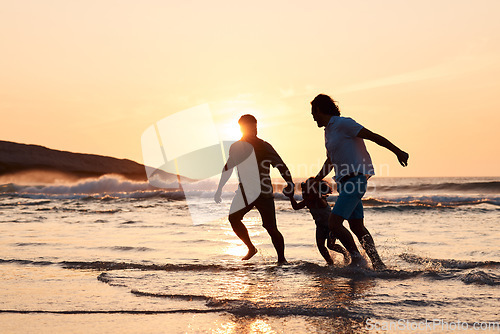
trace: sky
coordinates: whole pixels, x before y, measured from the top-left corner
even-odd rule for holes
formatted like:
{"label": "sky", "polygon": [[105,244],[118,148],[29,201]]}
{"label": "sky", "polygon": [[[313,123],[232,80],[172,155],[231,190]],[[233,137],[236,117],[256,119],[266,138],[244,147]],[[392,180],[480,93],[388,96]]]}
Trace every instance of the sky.
{"label": "sky", "polygon": [[353,119],[372,131],[382,135],[410,154],[409,167],[400,167],[393,153],[367,142],[378,176],[405,177],[450,176],[499,176],[500,159],[497,128],[500,123],[500,103],[497,97],[500,87],[500,2],[495,0],[371,1],[205,1],[66,0],[21,1],[0,0],[0,98],[1,140],[40,145],[55,149],[112,156],[142,162],[141,136],[152,124],[183,110],[207,104],[222,137],[236,136],[238,117],[248,112],[258,117],[259,137],[271,143],[297,178],[315,175],[325,158],[323,130],[317,127],[310,114],[310,101],[319,93],[329,94],[338,102],[342,115]]}

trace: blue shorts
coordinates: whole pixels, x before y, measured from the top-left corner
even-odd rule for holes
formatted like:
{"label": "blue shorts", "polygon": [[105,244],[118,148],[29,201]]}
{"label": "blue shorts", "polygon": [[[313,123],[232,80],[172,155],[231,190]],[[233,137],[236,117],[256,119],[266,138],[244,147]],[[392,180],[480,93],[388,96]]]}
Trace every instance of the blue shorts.
{"label": "blue shorts", "polygon": [[365,175],[361,174],[347,179],[347,180],[337,183],[337,190],[339,194],[338,198],[331,212],[348,220],[351,219],[360,219],[364,218],[362,200],[367,188],[367,180]]}

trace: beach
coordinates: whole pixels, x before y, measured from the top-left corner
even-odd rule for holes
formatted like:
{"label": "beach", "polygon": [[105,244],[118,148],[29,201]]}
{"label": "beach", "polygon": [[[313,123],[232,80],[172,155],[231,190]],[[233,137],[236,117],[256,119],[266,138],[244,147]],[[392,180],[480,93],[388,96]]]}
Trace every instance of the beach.
{"label": "beach", "polygon": [[[266,1],[2,1],[0,8],[2,42],[0,120],[0,333],[234,333],[500,333],[500,157],[498,150],[500,51],[500,1]],[[317,193],[302,193],[301,183],[313,177],[344,189],[328,194],[327,204],[336,210],[332,216]],[[347,261],[340,253],[317,247],[316,240],[331,235],[344,241]],[[295,210],[284,192],[314,209]],[[340,226],[347,216],[361,242]],[[253,204],[263,212],[266,229],[257,210],[246,212],[240,225],[240,213]],[[314,215],[323,228],[317,235]],[[274,226],[273,203],[278,229]]]}
{"label": "beach", "polygon": [[[364,200],[366,224],[388,269],[381,271],[344,267],[341,255],[334,253],[335,266],[327,266],[315,246],[315,224],[306,208],[295,212],[286,198],[277,191],[275,198],[278,226],[285,239],[287,264],[277,266],[275,251],[256,211],[252,211],[243,219],[259,252],[250,261],[240,261],[246,250],[221,213],[228,212],[233,191],[223,192],[223,202],[217,206],[213,203],[213,191],[201,190],[185,196],[178,191],[149,188],[145,182],[125,181],[107,176],[90,180],[85,179],[69,184],[31,185],[11,184],[2,186],[0,194],[0,264],[2,297],[0,301],[0,333],[262,333],[405,332],[411,330],[423,332],[499,332],[500,276],[499,214],[500,210],[500,178],[371,178]],[[196,198],[197,214],[211,219],[193,221],[192,202]],[[334,193],[328,200],[332,206],[336,198]]]}

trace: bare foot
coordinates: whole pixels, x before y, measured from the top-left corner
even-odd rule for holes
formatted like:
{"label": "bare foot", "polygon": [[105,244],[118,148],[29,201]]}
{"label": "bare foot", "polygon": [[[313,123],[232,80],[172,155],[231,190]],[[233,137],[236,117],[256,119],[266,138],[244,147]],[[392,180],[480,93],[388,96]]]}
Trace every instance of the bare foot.
{"label": "bare foot", "polygon": [[277,262],[278,265],[281,265],[288,264],[287,260],[285,259],[279,259]]}
{"label": "bare foot", "polygon": [[249,249],[249,250],[246,256],[241,259],[243,260],[248,260],[254,256],[258,251],[255,247],[253,249]]}
{"label": "bare foot", "polygon": [[387,266],[381,261],[374,261],[376,262],[372,262],[373,269],[377,271],[382,271],[387,269]]}
{"label": "bare foot", "polygon": [[351,258],[349,252],[348,253],[346,249],[345,252],[346,253],[342,253],[343,255],[343,259],[344,265],[348,265],[351,261]]}

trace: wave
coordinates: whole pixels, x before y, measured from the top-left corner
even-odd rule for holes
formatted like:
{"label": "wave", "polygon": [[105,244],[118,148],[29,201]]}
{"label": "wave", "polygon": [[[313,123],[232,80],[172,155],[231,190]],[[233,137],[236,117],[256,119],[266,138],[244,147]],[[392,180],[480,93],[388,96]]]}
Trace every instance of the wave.
{"label": "wave", "polygon": [[496,207],[500,206],[500,197],[481,198],[473,197],[447,196],[423,196],[419,197],[403,197],[386,199],[388,198],[377,198],[369,197],[363,200],[363,205],[367,208],[379,211],[395,211],[418,210],[451,209],[458,209],[463,207],[467,208],[471,207],[488,208]]}
{"label": "wave", "polygon": [[397,208],[401,209],[408,208],[455,208],[463,206],[475,206],[483,204],[496,206],[500,206],[500,197],[483,198],[452,196],[423,196],[419,197],[403,197],[387,199],[385,198],[376,198],[370,197],[363,200],[363,205],[367,207],[378,207]]}
{"label": "wave", "polygon": [[[233,266],[235,267],[215,264],[145,264],[121,262],[105,261],[94,261],[90,262],[80,261],[64,261],[53,264],[58,264],[67,269],[89,269],[101,271],[107,271],[131,269],[135,269],[145,271],[212,271],[216,272],[221,271],[236,271],[241,269],[241,267]],[[18,261],[16,260],[7,260],[10,261]],[[4,260],[0,260],[1,263]]]}
{"label": "wave", "polygon": [[53,243],[37,242],[18,242],[18,243],[11,244],[18,247],[32,247],[37,246],[58,245]]}
{"label": "wave", "polygon": [[[208,272],[262,271],[288,270],[317,275],[324,275],[357,278],[406,279],[422,275],[433,275],[445,269],[462,270],[484,268],[494,269],[500,267],[500,262],[492,261],[472,261],[449,259],[433,259],[407,253],[403,253],[398,256],[409,263],[423,265],[427,267],[422,270],[411,270],[389,269],[378,271],[367,269],[354,268],[347,266],[326,266],[306,261],[295,261],[283,266],[277,266],[273,264],[247,264],[241,265],[233,264],[149,264],[126,262],[104,261],[62,261],[58,262],[15,259],[0,259],[0,263],[11,263],[25,265],[37,265],[41,266],[54,265],[59,265],[67,269],[83,269],[109,272],[110,271],[134,269],[144,271],[165,271],[184,272],[189,271]],[[454,271],[450,272],[441,272],[437,278],[447,278],[454,275]],[[129,250],[129,247],[117,247],[121,249]],[[100,278],[108,277],[105,275]]]}
{"label": "wave", "polygon": [[196,295],[186,294],[188,295],[180,294],[169,294],[155,293],[145,292],[132,289],[131,293],[138,296],[154,297],[163,298],[167,298],[184,300],[189,301],[193,301],[195,300],[209,302],[213,299],[209,297],[202,295]]}
{"label": "wave", "polygon": [[500,262],[492,261],[468,261],[464,260],[444,259],[433,259],[425,257],[421,257],[413,254],[403,253],[398,256],[407,262],[415,264],[428,265],[437,265],[443,268],[450,269],[461,269],[484,268],[495,268],[500,266]]}
{"label": "wave", "polygon": [[[205,295],[172,293],[150,292],[131,288],[130,292],[136,296],[140,297],[161,298],[188,301],[197,301],[201,302],[212,311],[225,312],[235,315],[246,316],[256,316],[260,315],[275,316],[306,315],[304,316],[334,316],[350,318],[355,318],[359,316],[338,305],[331,307],[316,307],[303,305],[299,305],[283,302],[271,303],[250,301],[243,297],[238,299],[217,297]],[[101,273],[97,279],[112,286],[120,286],[120,284],[115,284],[112,277],[105,273]]]}
{"label": "wave", "polygon": [[188,313],[211,313],[222,312],[218,309],[185,309],[163,310],[65,310],[61,311],[53,310],[4,310],[0,309],[0,313],[28,314],[62,314],[66,315],[89,314],[129,314],[144,315],[165,314]]}
{"label": "wave", "polygon": [[[224,271],[228,272],[246,270],[274,270],[277,268],[284,268],[316,274],[319,273],[361,273],[366,276],[386,278],[393,277],[408,277],[420,274],[423,271],[415,271],[395,270],[389,269],[381,271],[376,271],[360,269],[355,269],[348,267],[327,267],[306,261],[298,261],[292,262],[282,267],[268,264],[246,264],[242,265],[234,264],[156,264],[147,264],[128,262],[102,261],[62,261],[58,262],[29,260],[21,259],[0,259],[0,264],[5,263],[10,263],[26,265],[60,265],[65,268],[70,269],[91,269],[101,271],[108,271],[132,269],[147,271]],[[437,267],[449,269],[500,268],[500,262],[494,261],[473,261],[449,259],[434,259],[407,253],[403,253],[398,256],[408,263]],[[122,250],[129,250],[131,247],[120,247],[115,248]]]}
{"label": "wave", "polygon": [[304,272],[317,275],[326,275],[330,276],[333,275],[341,277],[366,279],[367,278],[394,279],[407,279],[417,277],[425,273],[421,270],[413,271],[389,269],[379,271],[375,271],[367,269],[353,268],[348,266],[344,267],[327,267],[305,261],[301,261],[295,265],[296,269],[300,272]]}
{"label": "wave", "polygon": [[[30,193],[16,193],[15,197],[33,200],[21,202],[17,200],[12,203],[2,203],[0,206],[6,207],[23,206],[42,206],[52,203],[48,200],[59,200],[110,201],[128,199],[135,199],[146,200],[158,198],[174,201],[188,201],[193,199],[206,201],[207,205],[213,203],[213,192],[200,192],[193,197],[192,192],[187,198],[182,190],[152,190],[148,191],[140,191],[129,193],[125,192],[119,193],[75,194],[57,194],[59,195],[40,193],[36,194]],[[464,207],[487,205],[485,206],[496,207],[500,206],[500,197],[494,197],[488,198],[433,196],[411,197],[406,196],[397,198],[379,198],[369,197],[363,200],[363,205],[367,208],[380,211],[395,211],[438,209],[453,209]],[[275,193],[275,201],[280,202],[289,203],[289,199],[278,193]],[[224,201],[231,201],[233,193],[225,193],[223,196]],[[327,199],[332,206],[335,202],[337,197],[332,196]],[[291,210],[291,206],[282,206],[277,210],[286,211]],[[72,211],[79,211],[75,209],[68,209],[61,207],[60,210]],[[45,206],[36,210],[49,210]],[[296,195],[298,202],[302,198]]]}
{"label": "wave", "polygon": [[293,316],[301,316],[332,317],[337,318],[345,328],[353,329],[357,327],[361,328],[363,324],[363,319],[358,319],[360,316],[341,307],[329,308],[309,308],[300,306],[283,308],[282,306],[270,307],[264,307],[252,308],[248,306],[234,307],[199,309],[184,309],[162,310],[24,310],[0,309],[0,313],[27,314],[59,314],[68,315],[91,314],[126,314],[143,315],[166,314],[193,313],[199,314],[208,313],[216,313],[225,312],[239,316],[247,316],[251,317],[260,316],[274,316],[278,317]]}
{"label": "wave", "polygon": [[357,318],[361,318],[360,315],[350,311],[343,307],[338,306],[334,307],[309,307],[302,305],[291,305],[289,304],[285,305],[278,303],[274,306],[263,306],[247,301],[235,301],[227,307],[220,310],[238,316],[247,316],[251,317],[262,316],[268,316],[281,317],[292,316],[323,317],[340,318],[345,321],[353,321]]}
{"label": "wave", "polygon": [[[163,188],[155,188],[147,182],[132,181],[116,175],[105,175],[98,178],[81,180],[76,183],[37,185],[30,185],[8,184],[0,185],[0,196],[4,197],[32,199],[38,201],[32,202],[1,203],[2,206],[23,205],[35,206],[50,203],[46,200],[57,200],[62,199],[110,201],[124,199],[150,199],[159,198],[177,201],[178,200],[201,199],[209,203],[213,197],[216,184],[213,180],[209,180],[197,182],[196,190],[182,190],[177,182],[165,183]],[[476,182],[453,182],[381,185],[375,187],[368,191],[363,202],[365,206],[377,210],[400,210],[457,208],[465,206],[476,206],[481,205],[500,206],[500,181],[478,181]],[[229,202],[234,195],[234,185],[232,184],[224,188],[223,198]],[[287,202],[290,200],[278,191],[281,185],[277,183],[274,194],[277,201]],[[435,190],[453,192],[453,194],[439,195],[435,194]],[[333,195],[328,198],[329,203],[334,203],[337,197]],[[411,182],[411,180],[402,179],[397,182]],[[297,194],[295,199],[300,200],[301,196]],[[382,180],[378,182],[390,182]]]}
{"label": "wave", "polygon": [[383,306],[400,307],[404,305],[410,306],[427,307],[436,307],[434,306],[441,307],[453,304],[451,303],[453,302],[441,301],[425,300],[405,299],[407,300],[402,300],[391,302],[390,301],[384,302],[373,302],[374,307],[375,306]]}
{"label": "wave", "polygon": [[93,198],[135,198],[154,197],[166,193],[174,193],[179,191],[179,186],[177,182],[165,183],[162,189],[151,186],[148,182],[132,181],[116,175],[105,175],[98,178],[85,179],[75,183],[66,183],[54,185],[53,184],[43,185],[23,185],[11,183],[0,185],[0,194],[32,198],[74,198],[78,199]]}
{"label": "wave", "polygon": [[[144,191],[124,192],[86,193],[67,193],[55,194],[39,192],[41,193],[20,192],[12,193],[0,193],[0,196],[18,198],[32,199],[69,200],[77,200],[90,201],[94,200],[105,201],[110,201],[124,199],[149,199],[160,198],[177,201],[186,199],[186,197],[182,190],[148,190]],[[48,203],[37,203],[31,204],[31,202],[23,203],[17,203],[16,201],[15,205],[35,205]],[[12,203],[4,204],[4,203],[0,206],[12,206]]]}
{"label": "wave", "polygon": [[76,183],[53,185],[21,185],[13,184],[3,185],[3,192],[31,193],[32,194],[88,194],[114,192],[129,192],[150,190],[154,188],[146,182],[136,182],[128,180],[115,176],[106,175],[95,179],[86,179]]}
{"label": "wave", "polygon": [[478,193],[500,193],[500,181],[479,181],[475,182],[453,182],[431,183],[410,184],[388,185],[383,185],[373,186],[369,188],[369,192],[374,190],[384,192],[451,192],[460,193],[469,192]]}
{"label": "wave", "polygon": [[500,276],[492,273],[487,273],[483,271],[473,271],[462,276],[461,279],[464,283],[469,284],[488,285],[493,286],[500,285]]}
{"label": "wave", "polygon": [[216,308],[215,310],[227,312],[235,315],[246,316],[256,316],[260,315],[273,316],[288,316],[292,315],[297,316],[303,315],[308,316],[328,316],[354,318],[356,315],[345,308],[337,306],[333,307],[306,307],[303,305],[292,305],[288,303],[281,302],[271,306],[243,299],[233,299],[219,298],[202,295],[184,294],[173,294],[146,292],[133,289],[129,292],[137,296],[174,299],[186,301],[204,301],[205,305],[212,308]]}
{"label": "wave", "polygon": [[126,251],[124,252],[132,251],[137,252],[135,251],[142,252],[153,251],[154,249],[146,247],[141,247],[123,246],[115,246],[111,247],[99,247],[99,249],[109,249],[119,251]]}

